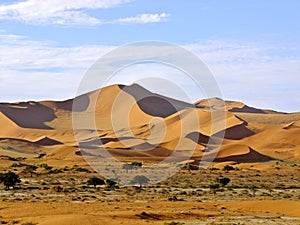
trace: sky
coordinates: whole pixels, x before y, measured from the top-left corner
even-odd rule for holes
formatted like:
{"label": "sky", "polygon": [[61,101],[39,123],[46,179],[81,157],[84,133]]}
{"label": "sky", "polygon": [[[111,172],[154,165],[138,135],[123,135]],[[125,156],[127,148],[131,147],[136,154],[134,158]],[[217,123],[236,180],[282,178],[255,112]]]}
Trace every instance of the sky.
{"label": "sky", "polygon": [[[0,5],[0,102],[9,102],[35,100],[61,100],[71,98],[75,96],[81,80],[90,67],[104,55],[121,46],[138,41],[155,40],[174,44],[183,47],[199,57],[202,62],[206,64],[216,80],[224,99],[241,101],[251,106],[287,112],[300,111],[300,1],[296,0],[225,0],[64,0],[1,0]],[[191,101],[196,101],[206,96],[189,85],[189,81],[180,78],[183,74],[161,65],[144,65],[130,68],[120,72],[114,82],[134,82],[147,78],[139,77],[140,73],[161,75],[164,79],[157,79],[157,83],[146,82],[154,91],[175,97],[177,92],[171,81],[178,80],[177,86],[187,87]]]}

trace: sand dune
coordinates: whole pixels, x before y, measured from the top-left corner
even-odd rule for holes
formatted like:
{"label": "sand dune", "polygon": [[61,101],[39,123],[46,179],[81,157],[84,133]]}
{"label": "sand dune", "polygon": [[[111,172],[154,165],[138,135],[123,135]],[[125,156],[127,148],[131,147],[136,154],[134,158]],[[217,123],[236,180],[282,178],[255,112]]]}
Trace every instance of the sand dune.
{"label": "sand dune", "polygon": [[[241,102],[225,101],[226,111],[226,121],[222,125],[222,117],[216,116],[213,127],[212,120],[212,111],[218,111],[220,107],[218,101],[201,100],[193,104],[187,103],[153,93],[136,84],[130,86],[114,85],[90,92],[69,100],[56,102],[52,101],[12,103],[0,103],[0,138],[6,147],[11,147],[12,151],[19,152],[13,149],[20,149],[26,146],[33,152],[42,146],[42,151],[51,152],[52,156],[47,159],[54,160],[56,155],[62,160],[64,154],[71,160],[79,160],[80,155],[74,153],[78,151],[76,139],[80,141],[80,146],[86,148],[91,147],[100,149],[105,147],[117,157],[127,160],[135,158],[152,161],[162,159],[175,150],[195,150],[194,159],[199,159],[205,154],[213,154],[220,137],[224,135],[223,143],[215,161],[220,162],[228,161],[243,162],[261,162],[276,159],[300,160],[300,113],[289,114],[276,112],[271,110],[263,110],[250,107]],[[76,126],[74,132],[72,121],[75,117]]]}

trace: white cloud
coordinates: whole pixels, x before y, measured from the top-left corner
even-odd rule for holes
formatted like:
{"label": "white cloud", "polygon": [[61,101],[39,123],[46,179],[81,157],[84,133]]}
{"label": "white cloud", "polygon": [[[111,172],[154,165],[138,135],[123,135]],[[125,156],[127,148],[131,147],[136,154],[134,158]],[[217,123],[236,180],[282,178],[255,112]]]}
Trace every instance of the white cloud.
{"label": "white cloud", "polygon": [[98,46],[68,47],[59,47],[55,46],[55,43],[48,42],[30,41],[25,37],[16,35],[4,34],[0,34],[0,68],[14,70],[43,70],[64,69],[62,70],[71,69],[81,69],[86,68],[101,56],[112,48],[111,46]]}
{"label": "white cloud", "polygon": [[95,25],[100,24],[103,22],[95,17],[89,16],[85,11],[92,9],[100,9],[111,8],[116,6],[122,4],[132,1],[133,0],[69,0],[65,1],[57,0],[29,0],[7,5],[0,5],[0,19],[12,19],[24,22],[36,24],[80,24]]}
{"label": "white cloud", "polygon": [[134,17],[131,17],[121,18],[115,21],[115,22],[120,23],[128,23],[139,24],[139,23],[143,24],[150,23],[154,23],[164,21],[171,16],[167,13],[159,13],[151,14],[143,13],[145,14],[140,14]]}
{"label": "white cloud", "polygon": [[299,85],[300,81],[300,60],[299,47],[290,43],[290,46],[283,46],[279,43],[270,45],[265,42],[245,42],[216,40],[212,40],[185,46],[190,50],[197,54],[209,67],[213,73],[221,88],[225,99],[239,100],[251,105],[262,108],[269,108],[284,111],[299,111],[300,99]]}
{"label": "white cloud", "polygon": [[[194,53],[210,67],[226,99],[240,100],[251,105],[263,108],[272,108],[285,111],[299,111],[300,99],[299,85],[300,81],[300,58],[299,49],[291,49],[287,46],[275,45],[270,46],[260,43],[253,43],[211,40],[183,46]],[[69,47],[58,47],[55,43],[49,42],[32,41],[22,36],[13,35],[0,32],[0,101],[38,100],[45,99],[65,99],[73,96],[81,78],[90,66],[102,56],[117,46],[106,46],[92,45]],[[151,69],[154,74],[160,77],[164,73],[164,78],[174,82],[174,73],[171,74],[167,71]],[[137,74],[146,70],[146,65],[141,69],[131,70],[132,74],[128,74],[125,80],[142,78]],[[191,87],[190,92],[194,101],[201,98],[202,94],[194,91]],[[188,87],[190,84],[180,77],[180,85]]]}
{"label": "white cloud", "polygon": [[134,0],[69,0],[65,1],[57,0],[29,0],[7,5],[0,5],[0,19],[9,19],[37,25],[53,24],[64,25],[97,25],[111,23],[139,23],[143,24],[161,22],[170,16],[166,13],[142,14],[133,17],[121,18],[117,20],[107,21],[102,20],[97,17],[89,15],[89,10],[105,9],[110,8],[133,1]]}

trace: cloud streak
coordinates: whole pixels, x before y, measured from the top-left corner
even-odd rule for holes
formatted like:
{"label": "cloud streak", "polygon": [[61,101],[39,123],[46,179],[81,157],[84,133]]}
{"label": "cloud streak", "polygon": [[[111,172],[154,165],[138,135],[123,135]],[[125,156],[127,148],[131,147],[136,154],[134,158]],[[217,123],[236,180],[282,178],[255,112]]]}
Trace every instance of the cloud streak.
{"label": "cloud streak", "polygon": [[[272,108],[285,111],[299,111],[300,99],[299,87],[300,79],[299,73],[300,69],[300,57],[299,50],[293,49],[279,45],[270,46],[256,42],[251,43],[219,40],[210,40],[183,46],[197,55],[209,66],[221,88],[225,99],[241,100],[248,104],[264,108]],[[25,37],[0,32],[0,101],[38,100],[45,99],[65,99],[74,95],[81,78],[89,67],[102,56],[117,46],[110,46],[90,45],[70,47],[59,47],[53,42],[32,41]],[[165,74],[165,79],[174,80],[175,74],[162,70],[158,71]],[[130,78],[139,77],[140,70],[131,70]],[[195,102],[202,94],[191,91]],[[181,85],[189,86],[182,79]],[[142,71],[147,70],[144,66]],[[292,50],[294,54],[289,54]]]}
{"label": "cloud streak", "polygon": [[52,0],[29,0],[7,5],[0,5],[0,19],[5,19],[14,20],[25,23],[37,25],[45,25],[49,24],[64,25],[85,25],[94,26],[103,24],[122,23],[120,24],[137,23],[143,24],[150,23],[156,23],[164,20],[170,15],[166,13],[155,13],[151,14],[143,13],[136,16],[123,18],[111,21],[105,21],[89,14],[90,10],[106,9],[115,7],[134,1],[132,0],[74,0],[70,1]]}
{"label": "cloud streak", "polygon": [[164,21],[170,17],[170,14],[165,13],[161,13],[149,14],[143,13],[145,14],[140,14],[134,17],[131,17],[121,18],[115,21],[116,23],[127,24],[142,24],[151,23],[155,23],[159,22]]}

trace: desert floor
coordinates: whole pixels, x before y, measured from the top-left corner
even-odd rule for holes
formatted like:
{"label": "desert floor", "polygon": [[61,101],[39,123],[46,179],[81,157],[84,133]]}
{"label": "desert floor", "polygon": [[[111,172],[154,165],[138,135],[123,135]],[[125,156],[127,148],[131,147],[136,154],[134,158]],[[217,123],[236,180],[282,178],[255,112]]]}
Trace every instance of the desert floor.
{"label": "desert floor", "polygon": [[[266,163],[249,163],[234,165],[234,170],[224,171],[224,164],[217,164],[205,171],[183,169],[168,180],[152,185],[146,185],[142,187],[119,185],[115,187],[109,187],[105,185],[93,186],[87,185],[88,177],[99,176],[87,167],[76,167],[62,170],[55,168],[48,170],[40,167],[32,176],[23,172],[24,166],[2,168],[2,171],[13,171],[19,174],[23,182],[7,192],[1,185],[0,194],[0,224],[77,225],[120,224],[244,224],[300,224],[300,164],[275,161]],[[230,183],[225,186],[214,189],[210,186],[220,177],[230,178]]]}

